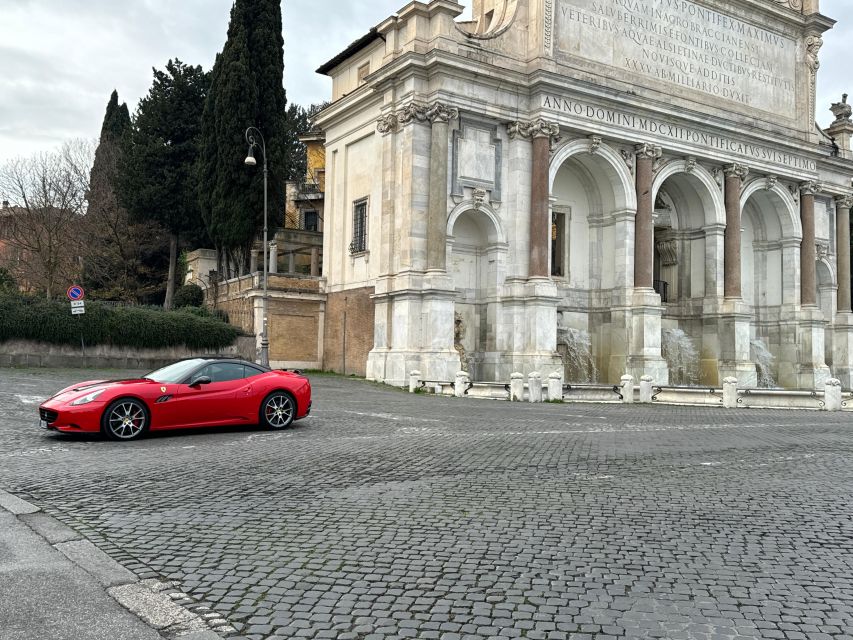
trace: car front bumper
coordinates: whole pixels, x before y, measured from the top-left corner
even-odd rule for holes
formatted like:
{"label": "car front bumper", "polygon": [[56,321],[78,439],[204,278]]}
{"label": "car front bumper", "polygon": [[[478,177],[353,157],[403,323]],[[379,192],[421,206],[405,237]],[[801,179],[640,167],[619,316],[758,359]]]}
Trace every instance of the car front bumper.
{"label": "car front bumper", "polygon": [[39,406],[39,416],[40,424],[43,428],[60,432],[95,433],[100,431],[100,424],[104,406],[103,402],[94,402],[78,406],[72,406],[66,403],[48,401]]}

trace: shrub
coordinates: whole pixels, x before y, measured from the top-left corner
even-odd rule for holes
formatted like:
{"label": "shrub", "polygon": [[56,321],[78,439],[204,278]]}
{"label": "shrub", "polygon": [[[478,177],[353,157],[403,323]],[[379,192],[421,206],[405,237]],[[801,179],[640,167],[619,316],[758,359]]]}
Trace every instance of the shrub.
{"label": "shrub", "polygon": [[85,314],[72,317],[68,303],[4,294],[0,299],[0,341],[15,339],[31,340],[59,344],[79,345],[82,338],[86,345],[109,345],[142,348],[160,348],[184,345],[192,349],[214,351],[232,344],[238,335],[237,329],[213,317],[206,317],[182,310],[167,312],[160,309],[141,307],[112,307],[94,302],[87,302]]}
{"label": "shrub", "polygon": [[7,269],[0,267],[0,294],[5,293],[11,293],[18,290],[17,284],[14,278]]}
{"label": "shrub", "polygon": [[204,301],[204,294],[202,289],[198,285],[190,283],[182,286],[178,288],[174,295],[173,304],[174,308],[178,309],[184,307],[201,307]]}

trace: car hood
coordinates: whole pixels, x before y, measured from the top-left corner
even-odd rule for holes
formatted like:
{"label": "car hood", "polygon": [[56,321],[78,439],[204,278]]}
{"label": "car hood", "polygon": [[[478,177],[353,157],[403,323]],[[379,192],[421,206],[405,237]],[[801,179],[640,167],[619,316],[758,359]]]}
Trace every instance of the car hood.
{"label": "car hood", "polygon": [[50,400],[65,402],[73,400],[85,394],[89,391],[96,388],[107,388],[139,384],[150,384],[151,380],[141,379],[124,379],[120,380],[93,380],[77,383],[61,390],[52,396]]}

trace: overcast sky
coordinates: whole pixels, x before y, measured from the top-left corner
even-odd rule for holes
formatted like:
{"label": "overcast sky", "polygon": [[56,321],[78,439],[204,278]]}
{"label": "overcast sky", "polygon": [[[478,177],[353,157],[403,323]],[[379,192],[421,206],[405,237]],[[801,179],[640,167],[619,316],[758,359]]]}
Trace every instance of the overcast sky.
{"label": "overcast sky", "polygon": [[[132,111],[150,86],[153,66],[161,68],[173,56],[208,69],[224,43],[232,0],[0,0],[0,160],[56,147],[66,139],[78,137],[97,138],[108,97],[114,87]],[[331,81],[314,73],[315,69],[377,23],[406,4],[406,0],[283,0],[285,43],[285,83],[289,100],[305,105],[329,98]],[[822,0],[821,12],[840,22],[825,38],[818,96],[818,121],[825,127],[833,119],[827,108],[847,90],[853,95],[853,0]]]}

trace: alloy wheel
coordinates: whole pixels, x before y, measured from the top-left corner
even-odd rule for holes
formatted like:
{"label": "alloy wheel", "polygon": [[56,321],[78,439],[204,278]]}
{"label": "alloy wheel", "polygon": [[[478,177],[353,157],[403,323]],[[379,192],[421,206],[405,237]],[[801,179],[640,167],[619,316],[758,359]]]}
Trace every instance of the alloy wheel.
{"label": "alloy wheel", "polygon": [[272,395],[268,398],[264,406],[264,417],[268,425],[275,429],[281,429],[289,426],[292,422],[294,417],[295,407],[293,400],[289,395],[280,393]]}
{"label": "alloy wheel", "polygon": [[129,400],[125,400],[118,403],[110,409],[107,419],[107,426],[111,435],[117,439],[124,440],[128,440],[136,438],[144,431],[147,419],[144,408],[137,402]]}

